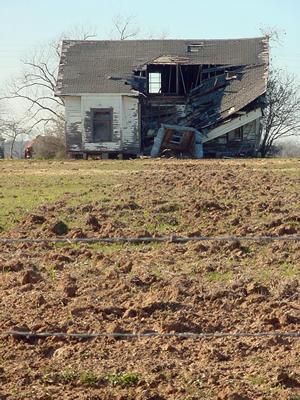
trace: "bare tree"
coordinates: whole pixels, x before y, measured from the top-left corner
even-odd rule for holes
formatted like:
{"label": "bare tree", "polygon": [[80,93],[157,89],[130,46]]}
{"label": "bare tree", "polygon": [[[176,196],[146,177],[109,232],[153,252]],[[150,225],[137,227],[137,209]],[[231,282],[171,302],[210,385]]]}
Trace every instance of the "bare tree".
{"label": "bare tree", "polygon": [[139,28],[135,26],[135,16],[131,15],[127,16],[123,16],[119,14],[114,17],[112,23],[113,21],[114,30],[113,35],[113,37],[115,32],[117,35],[117,39],[120,40],[125,40],[137,37],[140,31],[140,29]]}
{"label": "bare tree", "polygon": [[64,129],[65,125],[63,121],[57,120],[55,124],[47,126],[43,134],[38,136],[34,140],[32,144],[32,153],[33,157],[44,158],[48,159],[51,158],[58,158],[60,159],[65,157],[66,148],[65,143],[65,138]]}
{"label": "bare tree", "polygon": [[[263,133],[260,148],[261,157],[264,157],[273,150],[275,142],[279,140],[299,135],[300,121],[300,106],[299,85],[294,75],[280,69],[271,66],[268,81],[266,95],[266,102],[264,111],[263,126]],[[283,39],[286,34],[285,30],[278,27],[267,26],[260,28],[261,33],[270,40],[271,54],[274,47],[283,46]],[[271,56],[271,65],[273,65],[273,59]]]}
{"label": "bare tree", "polygon": [[165,39],[169,36],[169,32],[167,30],[163,30],[159,33],[154,33],[151,31],[147,33],[144,31],[141,35],[141,29],[137,26],[136,21],[136,16],[132,15],[124,15],[118,14],[113,17],[112,22],[113,28],[110,33],[111,39],[121,40],[125,40],[137,38],[152,39],[161,39],[161,40]]}
{"label": "bare tree", "polygon": [[279,69],[275,70],[273,69],[270,73],[267,87],[266,98],[266,106],[264,111],[263,126],[263,134],[260,149],[261,156],[264,157],[268,154],[277,140],[300,135],[300,104],[299,87],[294,76]]}
{"label": "bare tree", "polygon": [[9,99],[21,99],[26,106],[26,113],[29,117],[31,121],[31,128],[42,123],[47,124],[57,119],[63,119],[63,101],[55,97],[54,93],[56,82],[57,64],[58,66],[55,50],[52,45],[45,49],[40,49],[27,60],[22,60],[23,69],[20,75],[9,82],[6,90],[7,94],[1,97],[2,100]]}
{"label": "bare tree", "polygon": [[4,126],[4,122],[2,118],[1,117],[1,108],[0,110],[0,159],[3,159],[4,157],[4,143],[5,139],[3,135]]}
{"label": "bare tree", "polygon": [[277,144],[278,152],[279,156],[282,157],[287,158],[300,157],[300,141],[294,140],[286,140],[284,141],[278,145]]}
{"label": "bare tree", "polygon": [[9,157],[13,159],[16,154],[15,153],[15,145],[19,137],[26,133],[24,126],[24,121],[20,119],[13,118],[2,120],[0,122],[0,136],[9,142]]}
{"label": "bare tree", "polygon": [[286,32],[284,29],[280,28],[277,26],[261,26],[259,29],[262,35],[268,38],[273,45],[278,45],[282,46],[283,42],[283,38],[286,34]]}
{"label": "bare tree", "polygon": [[0,100],[15,99],[21,99],[27,105],[26,112],[27,121],[30,121],[30,131],[36,126],[44,125],[44,127],[52,123],[56,124],[59,121],[64,121],[64,111],[63,109],[64,103],[62,99],[54,96],[55,87],[61,49],[62,40],[70,37],[85,40],[95,36],[94,32],[89,32],[83,28],[78,28],[63,34],[56,40],[51,42],[47,45],[37,49],[26,60],[22,60],[23,69],[20,75],[9,82],[4,95],[0,97]]}

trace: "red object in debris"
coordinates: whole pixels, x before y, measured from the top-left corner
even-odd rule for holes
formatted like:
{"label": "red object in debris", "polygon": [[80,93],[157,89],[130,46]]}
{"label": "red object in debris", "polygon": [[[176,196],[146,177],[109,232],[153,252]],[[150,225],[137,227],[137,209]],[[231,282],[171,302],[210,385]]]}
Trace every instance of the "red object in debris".
{"label": "red object in debris", "polygon": [[27,145],[24,152],[24,158],[27,159],[31,159],[33,155],[32,152],[33,148],[32,150],[32,145],[31,143]]}

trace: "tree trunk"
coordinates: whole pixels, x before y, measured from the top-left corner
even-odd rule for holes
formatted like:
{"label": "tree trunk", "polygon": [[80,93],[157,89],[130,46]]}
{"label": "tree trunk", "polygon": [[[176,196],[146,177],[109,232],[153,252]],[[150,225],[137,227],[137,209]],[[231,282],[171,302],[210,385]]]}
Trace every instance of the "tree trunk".
{"label": "tree trunk", "polygon": [[268,150],[267,147],[266,143],[267,141],[268,134],[266,133],[260,146],[260,151],[262,159],[263,158],[265,158]]}
{"label": "tree trunk", "polygon": [[12,140],[10,148],[10,159],[13,159],[14,146],[15,146],[16,137],[15,136]]}

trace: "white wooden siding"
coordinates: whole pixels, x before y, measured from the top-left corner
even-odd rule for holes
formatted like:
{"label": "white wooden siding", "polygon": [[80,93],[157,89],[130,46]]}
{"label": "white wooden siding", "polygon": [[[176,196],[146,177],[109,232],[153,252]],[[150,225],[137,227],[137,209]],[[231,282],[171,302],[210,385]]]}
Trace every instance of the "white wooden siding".
{"label": "white wooden siding", "polygon": [[67,96],[64,98],[65,102],[66,129],[66,139],[67,145],[69,150],[77,151],[81,149],[82,145],[82,125],[81,102],[81,98],[78,96]]}

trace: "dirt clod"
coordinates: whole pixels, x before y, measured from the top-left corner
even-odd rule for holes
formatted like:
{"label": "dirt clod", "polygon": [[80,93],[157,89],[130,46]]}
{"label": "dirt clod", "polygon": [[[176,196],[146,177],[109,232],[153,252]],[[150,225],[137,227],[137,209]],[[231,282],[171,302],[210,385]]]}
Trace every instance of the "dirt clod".
{"label": "dirt clod", "polygon": [[119,268],[123,273],[127,273],[126,274],[131,272],[133,265],[132,261],[128,261],[126,262],[121,264]]}
{"label": "dirt clod", "polygon": [[19,260],[10,260],[10,261],[4,264],[3,265],[2,269],[5,271],[10,271],[17,272],[23,270],[25,268],[24,263]]}
{"label": "dirt clod", "polygon": [[69,230],[67,225],[64,222],[60,221],[56,221],[58,222],[54,223],[51,229],[54,234],[61,236],[67,234]]}
{"label": "dirt clod", "polygon": [[[30,332],[30,328],[25,324],[22,325],[20,325],[12,327],[11,330],[11,331],[15,333],[12,335],[14,339],[19,340],[27,341],[29,339],[26,336],[21,334],[22,333],[26,332]],[[20,332],[20,334],[17,333]]]}
{"label": "dirt clod", "polygon": [[270,293],[269,289],[265,286],[257,283],[258,282],[253,282],[249,284],[246,289],[248,294],[257,294],[265,296],[269,295]]}
{"label": "dirt clod", "polygon": [[89,214],[87,218],[86,223],[91,226],[94,231],[96,231],[100,229],[101,227],[101,225],[98,220],[96,216],[92,214]]}
{"label": "dirt clod", "polygon": [[241,394],[237,392],[230,392],[229,390],[229,394],[226,390],[223,394],[219,395],[218,400],[250,400],[248,396],[243,394]]}
{"label": "dirt clod", "polygon": [[291,387],[300,388],[300,379],[297,378],[285,371],[280,371],[282,372],[279,372],[276,378],[276,383],[285,387]]}
{"label": "dirt clod", "polygon": [[285,235],[291,235],[297,233],[297,231],[295,227],[290,225],[285,226],[285,225],[283,226],[281,226],[274,232],[280,236]]}
{"label": "dirt clod", "polygon": [[39,307],[47,303],[46,302],[46,301],[43,295],[41,294],[37,297],[36,301],[36,305]]}
{"label": "dirt clod", "polygon": [[220,361],[220,362],[224,361],[228,361],[230,358],[230,356],[224,353],[216,348],[211,348],[210,351],[210,358],[214,360]]}
{"label": "dirt clod", "polygon": [[34,224],[42,224],[46,222],[46,218],[44,216],[35,214],[33,214],[28,217],[27,221]]}
{"label": "dirt clod", "polygon": [[77,288],[76,280],[77,279],[72,276],[68,275],[65,278],[65,279],[62,284],[62,290],[64,294],[68,297],[75,297],[77,292],[78,286]]}
{"label": "dirt clod", "polygon": [[32,284],[36,283],[42,280],[43,279],[41,275],[37,271],[33,270],[28,270],[22,275],[21,280],[21,284],[24,285],[31,283]]}
{"label": "dirt clod", "polygon": [[288,325],[292,324],[296,325],[300,325],[300,316],[295,315],[288,313],[287,313],[282,316],[281,321],[282,325]]}
{"label": "dirt clod", "polygon": [[76,295],[77,288],[76,285],[66,285],[63,290],[66,296],[69,297],[75,297]]}

